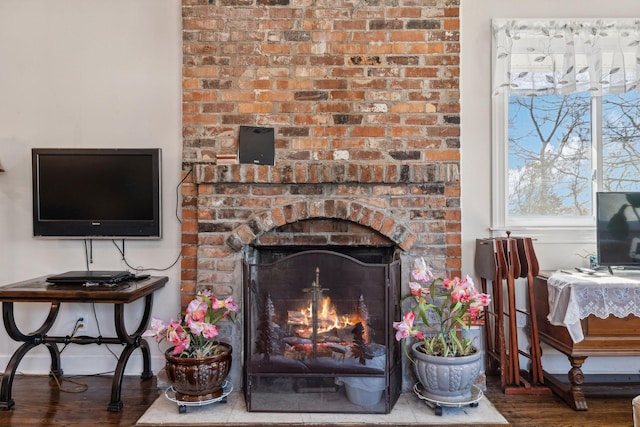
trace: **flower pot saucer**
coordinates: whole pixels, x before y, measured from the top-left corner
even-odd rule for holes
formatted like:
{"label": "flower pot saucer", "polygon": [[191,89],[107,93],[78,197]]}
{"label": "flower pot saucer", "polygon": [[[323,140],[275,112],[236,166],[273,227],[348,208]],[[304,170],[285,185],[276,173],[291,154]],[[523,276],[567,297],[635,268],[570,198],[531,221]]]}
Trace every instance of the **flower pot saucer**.
{"label": "flower pot saucer", "polygon": [[205,400],[197,401],[182,401],[177,399],[173,386],[169,386],[165,391],[165,397],[178,405],[179,413],[185,413],[188,406],[201,406],[210,404],[218,402],[226,403],[227,397],[233,390],[233,386],[231,382],[225,380],[222,386],[222,394],[215,398]]}
{"label": "flower pot saucer", "polygon": [[474,385],[471,388],[471,394],[470,398],[464,401],[456,401],[438,400],[430,398],[424,395],[423,392],[422,384],[418,382],[414,385],[413,390],[415,394],[429,406],[435,410],[435,415],[440,416],[443,414],[443,407],[463,407],[467,406],[472,407],[477,407],[479,404],[479,400],[483,398],[484,395],[482,390],[478,387]]}

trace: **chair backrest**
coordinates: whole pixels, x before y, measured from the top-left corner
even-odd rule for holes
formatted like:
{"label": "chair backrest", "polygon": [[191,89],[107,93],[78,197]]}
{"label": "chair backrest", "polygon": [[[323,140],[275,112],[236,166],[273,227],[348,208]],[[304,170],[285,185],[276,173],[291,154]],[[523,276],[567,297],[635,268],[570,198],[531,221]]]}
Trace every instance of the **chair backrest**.
{"label": "chair backrest", "polygon": [[475,262],[475,271],[482,279],[495,280],[497,275],[497,264],[495,244],[496,246],[495,239],[476,239]]}
{"label": "chair backrest", "polygon": [[539,264],[533,246],[531,237],[510,237],[500,238],[476,239],[475,266],[476,273],[483,279],[491,280],[495,280],[498,276],[505,277],[511,272],[514,278],[526,278],[530,274],[534,277],[538,275],[539,271]]}

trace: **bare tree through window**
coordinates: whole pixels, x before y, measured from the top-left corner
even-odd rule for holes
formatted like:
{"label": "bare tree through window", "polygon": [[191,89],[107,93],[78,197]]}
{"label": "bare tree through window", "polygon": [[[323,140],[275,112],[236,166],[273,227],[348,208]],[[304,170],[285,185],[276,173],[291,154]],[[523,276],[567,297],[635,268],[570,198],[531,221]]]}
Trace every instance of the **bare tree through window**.
{"label": "bare tree through window", "polygon": [[[640,96],[634,91],[619,95],[607,95],[594,101],[588,93],[566,95],[528,96],[510,96],[509,101],[508,190],[509,215],[527,217],[585,217],[593,214],[593,197],[595,190],[606,191],[640,190]],[[602,104],[602,120],[592,112],[596,101]],[[598,126],[602,135],[602,143],[598,144],[593,135],[598,135]],[[602,173],[602,188],[598,188],[597,173]],[[602,171],[597,172],[598,156],[602,158]]]}

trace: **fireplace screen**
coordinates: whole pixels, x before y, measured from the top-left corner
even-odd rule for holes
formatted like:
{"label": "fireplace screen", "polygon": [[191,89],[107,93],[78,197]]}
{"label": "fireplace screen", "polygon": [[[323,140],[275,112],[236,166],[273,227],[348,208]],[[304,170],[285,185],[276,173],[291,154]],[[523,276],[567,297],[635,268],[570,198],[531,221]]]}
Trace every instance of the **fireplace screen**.
{"label": "fireplace screen", "polygon": [[400,349],[393,336],[392,322],[398,315],[400,262],[367,264],[343,254],[325,250],[309,250],[285,257],[272,263],[245,265],[245,395],[248,411],[293,412],[388,413],[399,396],[401,388]]}

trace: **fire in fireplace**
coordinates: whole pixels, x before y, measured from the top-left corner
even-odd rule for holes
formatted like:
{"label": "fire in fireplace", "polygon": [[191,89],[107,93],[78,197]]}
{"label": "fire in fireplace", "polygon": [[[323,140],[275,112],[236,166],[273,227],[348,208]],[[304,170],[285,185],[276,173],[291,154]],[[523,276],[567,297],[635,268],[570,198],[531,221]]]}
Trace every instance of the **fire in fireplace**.
{"label": "fire in fireplace", "polygon": [[307,250],[280,257],[269,251],[256,263],[245,263],[245,364],[244,388],[248,411],[292,412],[389,413],[399,395],[401,388],[400,348],[394,339],[391,324],[397,316],[400,282],[400,261],[382,247],[375,263],[371,261],[370,251],[360,259],[330,250]]}

